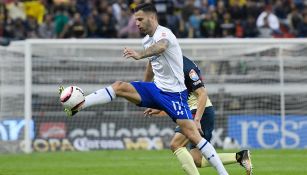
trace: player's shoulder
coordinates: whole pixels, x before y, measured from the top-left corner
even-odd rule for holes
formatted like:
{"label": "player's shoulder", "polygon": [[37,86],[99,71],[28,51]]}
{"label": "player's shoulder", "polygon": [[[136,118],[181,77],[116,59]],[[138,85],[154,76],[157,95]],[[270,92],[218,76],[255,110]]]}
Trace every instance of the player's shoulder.
{"label": "player's shoulder", "polygon": [[156,39],[167,38],[173,38],[174,36],[174,35],[171,30],[163,26],[160,26],[160,24],[157,28],[155,33],[153,37]]}
{"label": "player's shoulder", "polygon": [[185,56],[183,56],[183,63],[184,69],[189,71],[191,69],[197,69],[198,71],[198,67],[195,63],[195,62]]}
{"label": "player's shoulder", "polygon": [[164,32],[171,32],[172,34],[171,30],[166,27],[160,25],[157,27],[157,31]]}

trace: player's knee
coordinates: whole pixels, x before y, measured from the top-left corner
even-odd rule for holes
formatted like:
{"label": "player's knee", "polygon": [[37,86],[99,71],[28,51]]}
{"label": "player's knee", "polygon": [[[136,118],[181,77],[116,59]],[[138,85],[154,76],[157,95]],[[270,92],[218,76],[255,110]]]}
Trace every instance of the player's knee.
{"label": "player's knee", "polygon": [[200,136],[197,131],[195,132],[188,132],[187,131],[186,136],[192,143],[197,144],[198,144],[198,139],[199,141]]}
{"label": "player's knee", "polygon": [[171,142],[170,144],[170,148],[172,151],[173,152],[174,152],[182,146],[176,142]]}
{"label": "player's knee", "polygon": [[112,84],[112,88],[113,88],[117,96],[120,96],[123,91],[124,93],[127,88],[128,83],[121,81],[117,81]]}

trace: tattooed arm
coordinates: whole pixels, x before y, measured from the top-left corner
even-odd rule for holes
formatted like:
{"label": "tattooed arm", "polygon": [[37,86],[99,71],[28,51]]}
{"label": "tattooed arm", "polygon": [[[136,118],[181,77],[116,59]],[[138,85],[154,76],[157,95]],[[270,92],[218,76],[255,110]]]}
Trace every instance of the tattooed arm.
{"label": "tattooed arm", "polygon": [[142,52],[141,53],[141,57],[144,58],[156,55],[158,55],[164,52],[167,48],[169,44],[169,41],[165,39],[163,39],[159,41],[153,45],[149,47]]}
{"label": "tattooed arm", "polygon": [[162,53],[166,50],[169,45],[169,41],[167,39],[163,39],[161,40],[149,47],[143,51],[141,52],[137,52],[132,49],[128,48],[126,48],[125,47],[123,56],[126,58],[130,58],[130,57],[136,60],[142,59],[145,58],[152,56],[161,54]]}

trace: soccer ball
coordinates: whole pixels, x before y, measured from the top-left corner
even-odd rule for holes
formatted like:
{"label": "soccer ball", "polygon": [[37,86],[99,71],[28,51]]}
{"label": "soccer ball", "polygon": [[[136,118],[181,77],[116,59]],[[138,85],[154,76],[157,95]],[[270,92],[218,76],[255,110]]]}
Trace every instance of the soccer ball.
{"label": "soccer ball", "polygon": [[85,101],[84,93],[82,89],[76,86],[70,86],[68,87],[67,87],[61,92],[60,99],[61,102],[64,107],[65,108],[72,109],[80,104]]}

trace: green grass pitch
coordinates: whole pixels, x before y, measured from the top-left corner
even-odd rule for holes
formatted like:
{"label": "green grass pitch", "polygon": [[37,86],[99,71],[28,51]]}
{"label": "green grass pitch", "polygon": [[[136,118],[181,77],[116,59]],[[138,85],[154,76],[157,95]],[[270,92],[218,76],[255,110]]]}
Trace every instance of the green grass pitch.
{"label": "green grass pitch", "polygon": [[[183,175],[185,174],[176,159],[172,154],[170,150],[154,151],[120,151],[111,150],[107,151],[77,152],[35,153],[27,155],[21,154],[0,154],[0,175]],[[307,149],[305,150],[252,150],[252,158],[254,169],[254,174],[259,175],[287,175],[291,174],[300,175],[307,174]],[[244,169],[237,164],[233,165],[227,165],[226,168],[230,175],[236,175],[245,174]],[[211,168],[203,168],[198,170],[200,170],[200,174],[213,175],[217,173]]]}

